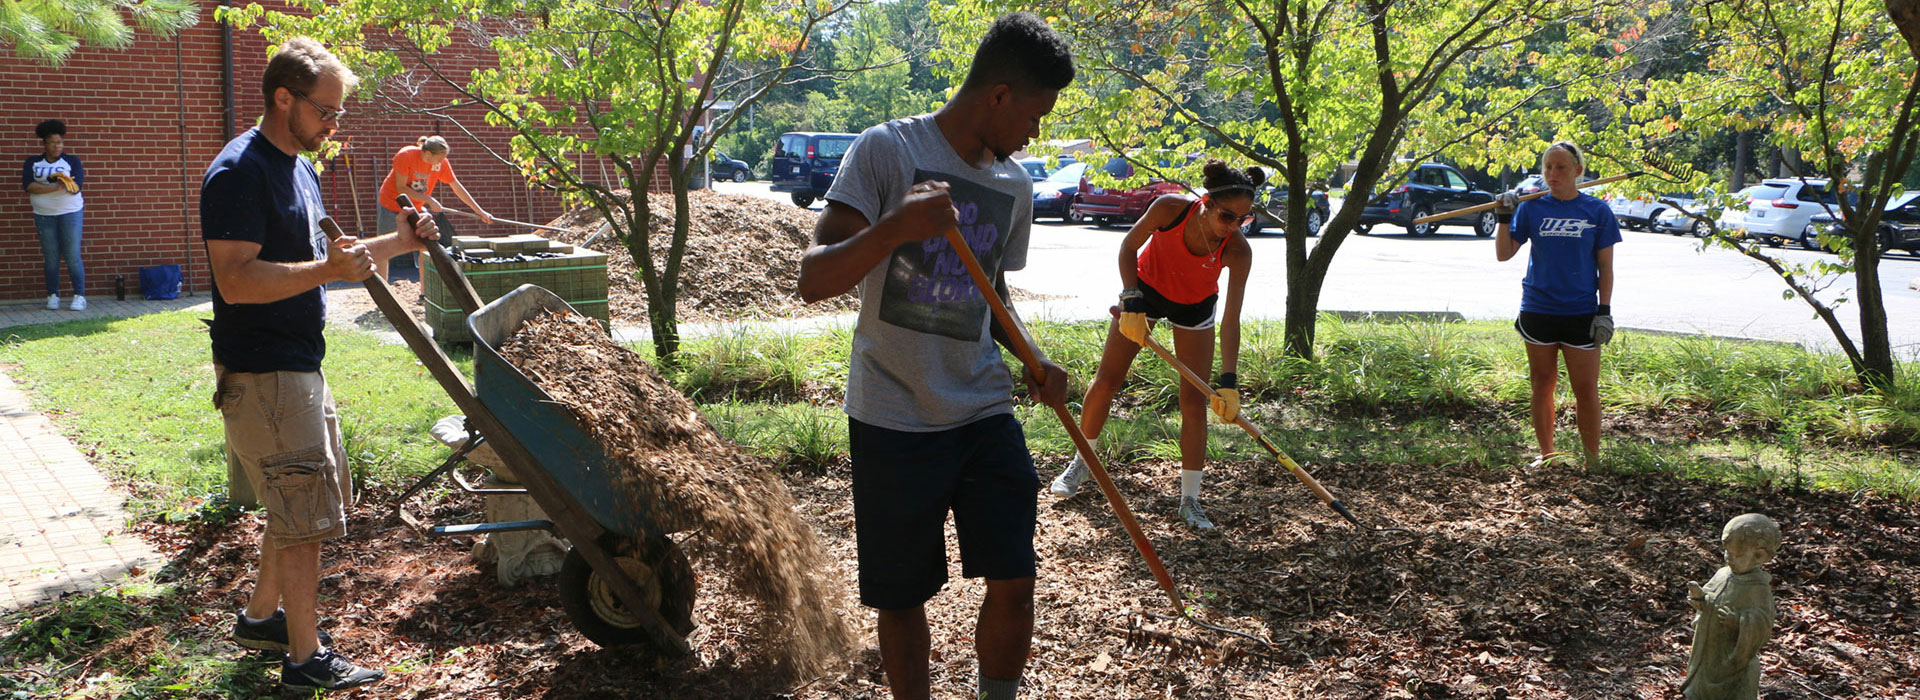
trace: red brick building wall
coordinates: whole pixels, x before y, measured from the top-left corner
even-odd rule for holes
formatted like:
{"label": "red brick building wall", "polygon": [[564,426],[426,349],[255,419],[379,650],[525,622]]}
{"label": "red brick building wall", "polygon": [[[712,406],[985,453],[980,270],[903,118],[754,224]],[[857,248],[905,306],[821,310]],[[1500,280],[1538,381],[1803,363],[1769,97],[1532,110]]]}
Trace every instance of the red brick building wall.
{"label": "red brick building wall", "polygon": [[[60,118],[68,124],[67,152],[81,158],[87,175],[83,249],[89,296],[112,295],[115,276],[123,275],[136,295],[139,266],[180,263],[187,272],[184,292],[207,295],[209,277],[199,231],[199,184],[205,168],[230,137],[223,112],[221,26],[212,20],[217,1],[201,0],[203,23],[165,41],[145,34],[126,50],[81,49],[63,67],[48,67],[0,53],[0,146],[12,195],[0,195],[0,301],[44,298],[41,255],[26,193],[14,183],[24,159],[42,152],[32,130],[41,119]],[[425,134],[440,133],[450,141],[457,175],[475,199],[495,215],[542,224],[562,212],[558,197],[526,186],[518,171],[488,155],[481,142],[505,156],[509,130],[484,126],[478,107],[458,114],[476,136],[436,117],[395,111],[357,93],[335,139],[346,143],[345,156],[326,163],[320,178],[328,212],[349,231],[370,231],[375,225],[377,191],[395,151]],[[264,109],[259,79],[266,63],[266,42],[257,32],[233,32],[234,133],[250,129]],[[443,106],[458,94],[452,88],[418,77],[421,90],[407,98],[412,106]],[[492,58],[475,48],[443,64],[459,77]],[[477,220],[455,220],[462,233],[484,232]],[[434,195],[451,206],[462,206],[444,185]],[[72,293],[62,268],[61,295]],[[664,189],[665,178],[656,172],[656,191]],[[607,181],[618,176],[608,167]]]}

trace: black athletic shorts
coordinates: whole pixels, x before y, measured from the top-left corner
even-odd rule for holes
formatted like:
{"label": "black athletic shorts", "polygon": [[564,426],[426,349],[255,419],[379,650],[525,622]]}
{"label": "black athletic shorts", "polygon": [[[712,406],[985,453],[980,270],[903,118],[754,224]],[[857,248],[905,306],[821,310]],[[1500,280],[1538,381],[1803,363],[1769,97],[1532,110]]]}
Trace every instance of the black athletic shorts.
{"label": "black athletic shorts", "polygon": [[1528,345],[1563,345],[1577,349],[1597,349],[1592,334],[1592,322],[1595,314],[1553,315],[1522,311],[1513,325]]}
{"label": "black athletic shorts", "polygon": [[1143,296],[1147,307],[1146,315],[1152,320],[1164,320],[1174,327],[1189,330],[1205,330],[1215,327],[1215,313],[1218,297],[1217,293],[1193,304],[1180,304],[1169,300],[1151,287],[1143,280],[1136,280],[1136,286]]}
{"label": "black athletic shorts", "polygon": [[949,510],[953,515],[964,577],[1000,580],[1034,577],[1037,569],[1033,543],[1040,483],[1019,422],[1010,414],[1000,414],[940,432],[899,432],[849,419],[849,431],[861,604],[880,610],[910,609],[931,599],[948,581],[944,526]]}

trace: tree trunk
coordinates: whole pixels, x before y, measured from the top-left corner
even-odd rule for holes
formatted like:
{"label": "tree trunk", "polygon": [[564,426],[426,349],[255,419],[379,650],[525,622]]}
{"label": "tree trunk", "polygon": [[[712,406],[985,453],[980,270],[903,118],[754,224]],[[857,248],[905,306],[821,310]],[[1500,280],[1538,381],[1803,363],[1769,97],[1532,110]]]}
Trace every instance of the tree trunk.
{"label": "tree trunk", "polygon": [[1728,193],[1737,192],[1745,187],[1746,176],[1752,167],[1752,131],[1740,131],[1736,136],[1736,144],[1730,184]]}
{"label": "tree trunk", "polygon": [[1920,0],[1887,0],[1886,5],[1890,16],[1916,58],[1920,58]]}
{"label": "tree trunk", "polygon": [[1876,246],[1871,243],[1875,235],[1871,234],[1865,237],[1870,242],[1869,249],[1861,250],[1856,259],[1856,303],[1860,309],[1861,348],[1863,366],[1857,370],[1863,385],[1889,391],[1896,385],[1895,363],[1891,347],[1888,323],[1878,272],[1879,257]]}

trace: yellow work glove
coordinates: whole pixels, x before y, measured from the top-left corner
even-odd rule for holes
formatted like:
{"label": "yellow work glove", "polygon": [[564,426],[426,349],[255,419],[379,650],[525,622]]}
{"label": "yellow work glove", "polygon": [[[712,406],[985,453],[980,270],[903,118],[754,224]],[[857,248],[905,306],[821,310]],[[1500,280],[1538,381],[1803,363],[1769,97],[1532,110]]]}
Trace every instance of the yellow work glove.
{"label": "yellow work glove", "polygon": [[1240,411],[1241,399],[1237,386],[1237,377],[1235,373],[1222,373],[1217,383],[1217,387],[1214,394],[1210,399],[1210,407],[1223,424],[1235,424]]}
{"label": "yellow work glove", "polygon": [[1122,335],[1137,344],[1145,346],[1148,330],[1146,315],[1146,305],[1143,293],[1136,289],[1130,288],[1123,291],[1120,295],[1121,312],[1119,318],[1119,329]]}
{"label": "yellow work glove", "polygon": [[55,172],[51,176],[66,192],[70,194],[78,193],[79,189],[78,185],[71,177],[64,173]]}

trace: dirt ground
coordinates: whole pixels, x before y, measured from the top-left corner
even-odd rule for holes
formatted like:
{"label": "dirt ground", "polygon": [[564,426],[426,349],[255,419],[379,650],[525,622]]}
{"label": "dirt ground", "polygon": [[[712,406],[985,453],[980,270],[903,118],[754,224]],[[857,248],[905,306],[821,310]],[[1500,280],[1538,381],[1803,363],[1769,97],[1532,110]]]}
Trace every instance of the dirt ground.
{"label": "dirt ground", "polygon": [[[1913,505],[1848,494],[1737,490],[1655,475],[1587,475],[1563,467],[1500,473],[1392,464],[1307,465],[1365,520],[1405,526],[1414,536],[1358,534],[1308,495],[1280,466],[1264,460],[1211,468],[1206,498],[1219,532],[1193,535],[1175,518],[1174,464],[1133,464],[1116,468],[1116,480],[1201,619],[1270,639],[1273,644],[1217,647],[1223,636],[1164,618],[1169,606],[1095,489],[1062,503],[1043,501],[1037,546],[1042,558],[1034,646],[1024,696],[1042,698],[1676,698],[1691,634],[1685,582],[1706,580],[1719,565],[1718,529],[1733,514],[1762,511],[1782,523],[1785,546],[1771,566],[1779,621],[1765,652],[1764,699],[1909,698],[1920,696],[1920,510]],[[367,493],[352,518],[348,540],[328,546],[322,617],[348,655],[400,669],[370,693],[382,698],[886,698],[868,611],[852,611],[862,641],[829,674],[791,680],[770,672],[742,619],[750,606],[705,561],[694,561],[701,583],[691,659],[660,659],[640,649],[598,649],[571,629],[548,580],[506,591],[469,558],[467,540],[417,539],[391,514],[392,493]],[[201,531],[147,524],[145,533],[174,558],[169,569],[205,614],[188,620],[191,634],[218,640],[247,590],[258,515],[239,527]],[[935,698],[968,698],[975,674],[970,635],[980,582],[956,580],[932,602]],[[783,473],[806,519],[817,528],[850,593],[855,565],[848,474],[844,465],[819,473]],[[471,497],[422,504],[436,520],[473,519],[480,505]]]}

